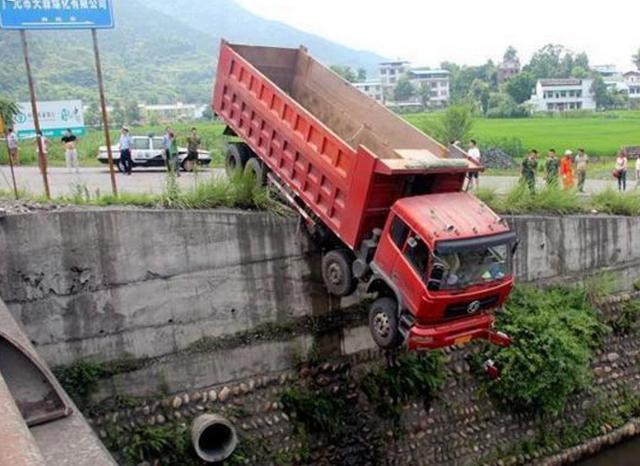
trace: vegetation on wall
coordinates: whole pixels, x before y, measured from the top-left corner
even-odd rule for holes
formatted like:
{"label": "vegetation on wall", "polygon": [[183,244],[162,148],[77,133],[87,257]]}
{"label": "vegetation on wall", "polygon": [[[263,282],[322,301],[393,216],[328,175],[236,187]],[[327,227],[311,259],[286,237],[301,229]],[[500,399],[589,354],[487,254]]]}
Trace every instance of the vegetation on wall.
{"label": "vegetation on wall", "polygon": [[421,400],[427,410],[445,380],[443,359],[440,352],[433,351],[424,354],[410,353],[401,353],[395,361],[388,365],[379,365],[369,372],[362,380],[360,386],[378,415],[384,419],[399,421],[402,405],[413,400]]}
{"label": "vegetation on wall", "polygon": [[584,288],[557,287],[544,290],[523,286],[514,290],[505,308],[505,312],[498,317],[498,326],[513,338],[513,344],[505,349],[487,345],[476,356],[476,367],[485,359],[492,359],[501,370],[501,377],[496,380],[481,379],[484,388],[498,404],[513,411],[537,415],[557,414],[562,411],[571,395],[589,387],[592,377],[590,364],[594,355],[594,350],[601,345],[608,331],[607,327],[600,322],[601,316],[588,299]]}
{"label": "vegetation on wall", "polygon": [[91,394],[96,390],[98,381],[106,375],[106,370],[103,364],[97,363],[87,360],[79,360],[70,365],[60,366],[53,369],[54,374],[67,393],[76,403],[82,407],[87,406]]}

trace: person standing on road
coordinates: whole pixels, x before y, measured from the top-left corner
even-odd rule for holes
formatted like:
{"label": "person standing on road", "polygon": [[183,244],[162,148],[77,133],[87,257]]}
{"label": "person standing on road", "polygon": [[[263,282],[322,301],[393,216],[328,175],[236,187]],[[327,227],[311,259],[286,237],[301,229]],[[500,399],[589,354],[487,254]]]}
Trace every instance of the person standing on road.
{"label": "person standing on road", "polygon": [[167,169],[170,169],[169,163],[170,153],[171,138],[170,133],[171,135],[171,129],[170,127],[166,127],[162,142],[163,147],[164,151],[164,156],[167,167]]}
{"label": "person standing on road", "polygon": [[19,151],[18,140],[13,128],[9,128],[7,135],[7,143],[9,152],[9,156],[12,164],[15,166],[19,166]]}
{"label": "person standing on road", "polygon": [[639,189],[637,188],[640,187],[640,154],[636,156],[635,166],[635,170],[636,184],[635,189]]}
{"label": "person standing on road", "polygon": [[585,152],[583,148],[579,148],[578,153],[575,158],[577,176],[578,180],[577,183],[579,192],[584,193],[584,187],[586,179],[588,162],[589,162],[589,157]]}
{"label": "person standing on road", "polygon": [[523,160],[521,170],[522,180],[528,187],[531,194],[535,194],[536,177],[537,163],[538,165],[537,158],[538,154],[537,150],[533,149],[529,152],[528,157]]}
{"label": "person standing on road", "polygon": [[129,133],[129,128],[123,125],[119,142],[120,159],[123,169],[125,175],[131,175],[133,166],[131,152],[132,139]]}
{"label": "person standing on road", "polygon": [[560,163],[560,173],[562,180],[564,190],[569,190],[573,188],[574,184],[574,179],[572,163],[573,152],[570,150],[566,150],[562,159]]}
{"label": "person standing on road", "polygon": [[42,147],[43,155],[46,157],[48,154],[48,148],[50,144],[50,141],[43,135],[42,131],[39,131],[36,136],[35,141],[35,145],[36,155],[39,156],[39,145],[40,143]]}
{"label": "person standing on road", "polygon": [[[481,165],[481,152],[477,146],[477,142],[472,138],[469,143],[468,155],[477,165]],[[479,187],[479,173],[476,171],[468,173],[468,183],[467,190],[472,189],[475,181],[475,189],[477,190]]]}
{"label": "person standing on road", "polygon": [[185,162],[185,166],[190,172],[197,163],[198,159],[198,155],[201,144],[201,139],[197,132],[197,130],[194,126],[191,130],[191,134],[188,139],[188,152],[187,157]]}
{"label": "person standing on road", "polygon": [[77,174],[79,171],[79,166],[77,148],[77,137],[73,134],[71,129],[67,129],[64,135],[61,140],[65,150],[65,156],[66,166],[69,173],[71,173],[73,168]]}
{"label": "person standing on road", "polygon": [[547,187],[558,187],[559,162],[555,149],[550,149],[547,155],[545,163],[545,179]]}
{"label": "person standing on road", "polygon": [[169,132],[169,137],[170,141],[169,145],[169,149],[168,168],[169,172],[175,171],[176,176],[180,177],[180,162],[178,152],[177,138],[173,132]]}
{"label": "person standing on road", "polygon": [[618,185],[619,192],[626,191],[626,181],[628,161],[625,150],[619,152],[617,159],[616,157],[615,172],[617,173]]}

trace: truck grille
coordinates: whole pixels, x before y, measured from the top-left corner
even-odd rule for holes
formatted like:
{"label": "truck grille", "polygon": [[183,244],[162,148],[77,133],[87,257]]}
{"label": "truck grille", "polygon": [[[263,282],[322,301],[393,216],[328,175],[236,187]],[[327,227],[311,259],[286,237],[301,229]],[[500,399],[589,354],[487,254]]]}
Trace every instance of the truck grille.
{"label": "truck grille", "polygon": [[[448,319],[453,318],[476,314],[483,310],[489,309],[496,305],[499,300],[499,295],[494,295],[482,299],[452,304],[445,309],[445,315],[444,317]],[[478,307],[473,312],[469,312],[469,306],[476,301],[480,302]]]}

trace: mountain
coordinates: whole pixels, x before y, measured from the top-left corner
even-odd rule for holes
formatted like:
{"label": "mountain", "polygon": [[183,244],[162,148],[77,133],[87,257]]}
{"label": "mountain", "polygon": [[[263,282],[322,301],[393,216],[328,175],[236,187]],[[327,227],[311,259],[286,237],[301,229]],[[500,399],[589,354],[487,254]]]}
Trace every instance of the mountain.
{"label": "mountain", "polygon": [[252,13],[233,0],[155,0],[152,7],[175,18],[204,33],[217,35],[231,42],[291,47],[296,48],[303,44],[314,57],[327,64],[347,65],[356,68],[362,67],[371,73],[384,58],[371,52],[355,50],[330,41],[317,35],[305,32],[281,22],[269,20]]}
{"label": "mountain", "polygon": [[[108,101],[157,103],[190,102],[205,102],[210,99],[220,38],[246,43],[296,47],[304,43],[314,56],[328,64],[341,64],[372,70],[382,57],[369,52],[357,51],[275,21],[265,19],[250,12],[232,0],[114,0],[116,29],[98,32]],[[27,33],[38,98],[44,100],[79,98],[86,102],[95,101],[98,96],[90,31],[37,31]],[[28,92],[19,36],[17,31],[0,31],[0,94],[19,100],[27,100]]]}

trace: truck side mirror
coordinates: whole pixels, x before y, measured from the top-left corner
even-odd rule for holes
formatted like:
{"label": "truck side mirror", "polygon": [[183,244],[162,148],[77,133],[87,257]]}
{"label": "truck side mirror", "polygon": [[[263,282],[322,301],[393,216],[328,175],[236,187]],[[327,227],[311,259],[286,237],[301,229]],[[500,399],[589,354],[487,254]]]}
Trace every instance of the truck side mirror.
{"label": "truck side mirror", "polygon": [[418,243],[415,237],[409,237],[407,243],[409,247],[413,249],[417,247],[418,245]]}

